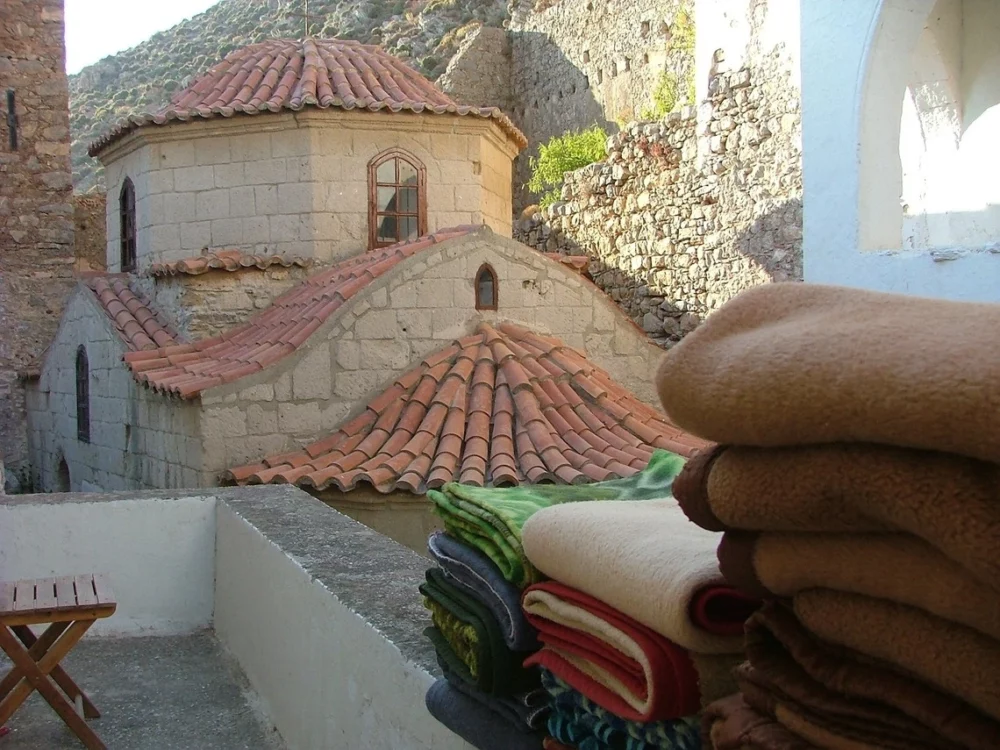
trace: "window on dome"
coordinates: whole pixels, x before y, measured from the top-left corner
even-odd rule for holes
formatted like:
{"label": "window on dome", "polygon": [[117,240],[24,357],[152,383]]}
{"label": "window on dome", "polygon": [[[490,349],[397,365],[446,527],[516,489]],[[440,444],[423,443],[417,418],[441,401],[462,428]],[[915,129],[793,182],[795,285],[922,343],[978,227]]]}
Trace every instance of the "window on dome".
{"label": "window on dome", "polygon": [[370,248],[381,247],[416,238],[426,233],[425,168],[414,157],[400,150],[393,149],[377,156],[369,165],[369,244]]}
{"label": "window on dome", "polygon": [[122,186],[119,198],[120,220],[120,256],[121,272],[130,272],[136,270],[136,217],[135,194],[134,186],[130,178],[126,177]]}

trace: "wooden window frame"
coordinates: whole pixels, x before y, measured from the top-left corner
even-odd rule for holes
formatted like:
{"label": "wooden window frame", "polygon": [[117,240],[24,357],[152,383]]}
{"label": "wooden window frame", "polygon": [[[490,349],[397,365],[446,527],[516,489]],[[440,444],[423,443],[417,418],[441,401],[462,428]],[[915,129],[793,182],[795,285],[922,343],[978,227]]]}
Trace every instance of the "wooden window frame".
{"label": "wooden window frame", "polygon": [[89,385],[89,361],[85,345],[80,344],[77,349],[75,366],[76,372],[76,401],[77,437],[80,442],[89,443],[91,435]]}
{"label": "wooden window frame", "polygon": [[[369,196],[368,201],[369,249],[391,246],[406,239],[397,239],[390,241],[378,241],[379,216],[416,217],[418,227],[417,236],[424,236],[427,232],[426,173],[423,163],[410,153],[402,149],[392,148],[378,154],[368,163],[368,176]],[[378,181],[377,172],[380,166],[391,159],[406,161],[417,173],[417,214],[406,212],[379,212],[377,199],[379,186],[400,188],[398,163],[396,167],[396,181],[392,184]]]}
{"label": "wooden window frame", "polygon": [[134,185],[130,178],[126,177],[119,192],[120,268],[121,272],[134,272],[136,268],[136,246],[137,242],[136,221],[136,205]]}
{"label": "wooden window frame", "polygon": [[[496,273],[492,266],[488,263],[483,263],[477,271],[474,278],[475,294],[475,306],[477,310],[489,310],[496,311],[498,308],[499,294],[499,285]],[[492,304],[484,304],[481,299],[480,287],[480,283],[483,273],[487,273],[491,278],[493,286],[493,300]]]}

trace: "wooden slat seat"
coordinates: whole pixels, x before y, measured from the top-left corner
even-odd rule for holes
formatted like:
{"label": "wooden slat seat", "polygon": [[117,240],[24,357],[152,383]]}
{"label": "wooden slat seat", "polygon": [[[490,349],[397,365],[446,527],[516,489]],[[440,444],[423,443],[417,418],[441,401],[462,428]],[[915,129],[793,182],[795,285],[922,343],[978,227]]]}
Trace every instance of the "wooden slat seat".
{"label": "wooden slat seat", "polygon": [[[101,716],[97,709],[59,664],[97,619],[110,617],[117,606],[108,578],[102,575],[81,575],[0,583],[0,646],[15,665],[0,683],[0,726],[7,722],[33,691],[37,690],[60,716],[89,750],[106,750],[106,747],[84,720]],[[28,625],[48,624],[48,628],[38,637]],[[73,704],[80,707],[82,718]]]}

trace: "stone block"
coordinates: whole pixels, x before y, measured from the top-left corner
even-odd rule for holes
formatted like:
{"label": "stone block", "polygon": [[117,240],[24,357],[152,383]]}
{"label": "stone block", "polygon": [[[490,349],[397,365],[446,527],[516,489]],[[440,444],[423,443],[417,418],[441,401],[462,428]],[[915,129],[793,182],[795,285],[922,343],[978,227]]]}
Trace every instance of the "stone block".
{"label": "stone block", "polygon": [[299,214],[310,213],[314,208],[313,202],[314,196],[314,187],[312,183],[286,183],[278,185],[278,214]]}
{"label": "stone block", "polygon": [[357,336],[362,339],[391,339],[396,337],[398,332],[396,314],[395,310],[370,310],[358,318],[354,329]]}
{"label": "stone block", "polygon": [[348,370],[357,370],[360,366],[360,342],[351,340],[339,339],[334,342],[336,357],[336,362],[339,367]]}
{"label": "stone block", "polygon": [[159,170],[191,167],[196,164],[194,142],[190,140],[179,141],[157,144],[152,150],[152,157]]}
{"label": "stone block", "polygon": [[292,396],[291,375],[289,372],[285,372],[274,381],[273,387],[275,400],[280,401],[290,401]]}
{"label": "stone block", "polygon": [[236,406],[219,406],[206,409],[202,412],[201,427],[202,435],[205,441],[220,440],[224,441],[230,437],[247,435],[247,422],[246,415],[243,410]]}
{"label": "stone block", "polygon": [[432,313],[432,338],[449,340],[459,338],[468,332],[468,320],[472,315],[472,311],[466,312],[450,308],[434,309]]}
{"label": "stone block", "polygon": [[257,215],[274,215],[278,213],[278,208],[277,187],[273,185],[261,185],[254,187],[254,200],[255,210]]}
{"label": "stone block", "polygon": [[311,150],[311,130],[286,129],[280,132],[271,133],[271,156],[276,158],[285,157],[307,156]]}
{"label": "stone block", "polygon": [[278,411],[274,408],[265,408],[258,404],[250,404],[246,410],[248,432],[253,435],[264,435],[273,434],[278,432]]}
{"label": "stone block", "polygon": [[294,242],[306,239],[308,230],[303,215],[276,215],[270,217],[270,233],[271,241],[281,243]]}
{"label": "stone block", "polygon": [[162,206],[163,218],[161,222],[154,219],[153,223],[180,224],[196,220],[196,193],[180,193],[174,192],[162,195]]}
{"label": "stone block", "polygon": [[232,162],[253,162],[271,157],[271,138],[269,133],[254,133],[230,137],[230,154]]}
{"label": "stone block", "polygon": [[227,164],[231,161],[230,138],[225,136],[199,137],[194,141],[195,147],[195,160],[198,165],[210,165]]}
{"label": "stone block", "polygon": [[230,217],[230,194],[228,189],[216,189],[198,193],[196,203],[196,219],[201,220],[225,219]]}
{"label": "stone block", "polygon": [[309,235],[311,239],[320,241],[327,240],[338,240],[342,235],[342,223],[340,215],[331,213],[312,213],[308,225]]}
{"label": "stone block", "polygon": [[228,245],[240,245],[243,241],[243,224],[241,219],[220,219],[211,221],[211,228],[212,246],[217,247],[224,247]]}
{"label": "stone block", "polygon": [[192,166],[174,169],[174,189],[179,192],[211,190],[215,187],[213,166]]}
{"label": "stone block", "polygon": [[245,179],[245,171],[243,162],[234,162],[236,163],[218,164],[213,167],[215,186],[218,188],[228,188],[241,186],[246,184]]}
{"label": "stone block", "polygon": [[[255,209],[255,188],[251,186],[245,186],[241,187],[234,187],[229,190],[229,199],[230,205],[229,212],[229,216],[234,218],[243,217],[256,217],[258,214]],[[265,220],[266,222],[266,216],[261,216]]]}
{"label": "stone block", "polygon": [[185,223],[180,226],[182,249],[189,250],[199,250],[203,248],[208,247],[212,244],[211,221]]}
{"label": "stone block", "polygon": [[287,167],[285,159],[264,159],[248,162],[245,166],[245,178],[247,184],[258,185],[268,184],[273,185],[280,185],[287,182]]}
{"label": "stone block", "polygon": [[149,242],[149,251],[155,253],[171,252],[181,249],[181,239],[178,225],[162,225],[149,228],[148,232]]}
{"label": "stone block", "polygon": [[337,396],[352,403],[362,400],[366,400],[377,395],[377,390],[388,385],[388,373],[382,371],[359,370],[350,372],[340,372],[336,374],[334,390]]}
{"label": "stone block", "polygon": [[361,340],[360,345],[360,367],[364,370],[398,371],[404,368],[410,363],[411,355],[409,343],[403,339],[392,339],[390,340]]}
{"label": "stone block", "polygon": [[328,343],[324,342],[312,347],[304,354],[292,372],[292,385],[293,397],[297,400],[320,399],[328,399],[331,394],[332,385],[330,348]]}
{"label": "stone block", "polygon": [[243,224],[242,233],[244,243],[267,243],[270,239],[270,226],[269,217],[265,216],[255,216],[242,219]]}

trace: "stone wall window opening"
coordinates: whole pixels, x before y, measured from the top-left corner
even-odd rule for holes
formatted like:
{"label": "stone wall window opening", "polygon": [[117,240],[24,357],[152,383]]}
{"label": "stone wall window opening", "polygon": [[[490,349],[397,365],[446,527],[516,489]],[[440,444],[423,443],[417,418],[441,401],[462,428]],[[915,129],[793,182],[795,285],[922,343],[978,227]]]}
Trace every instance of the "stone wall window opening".
{"label": "stone wall window opening", "polygon": [[87,353],[84,345],[80,345],[77,350],[76,357],[76,402],[77,436],[79,442],[90,443],[90,409],[89,386],[89,366]]}
{"label": "stone wall window opening", "polygon": [[119,197],[120,237],[120,272],[131,272],[136,270],[136,211],[135,190],[132,180],[126,177],[122,185]]}
{"label": "stone wall window opening", "polygon": [[476,310],[498,310],[498,282],[496,274],[494,270],[490,264],[484,263],[477,272],[475,280],[476,306]]}
{"label": "stone wall window opening", "polygon": [[16,110],[16,97],[15,90],[11,88],[6,90],[6,120],[8,132],[8,141],[10,150],[15,152],[18,148],[18,126]]}
{"label": "stone wall window opening", "polygon": [[426,172],[422,163],[410,154],[397,148],[377,155],[369,164],[369,248],[382,247],[413,239],[426,234]]}

